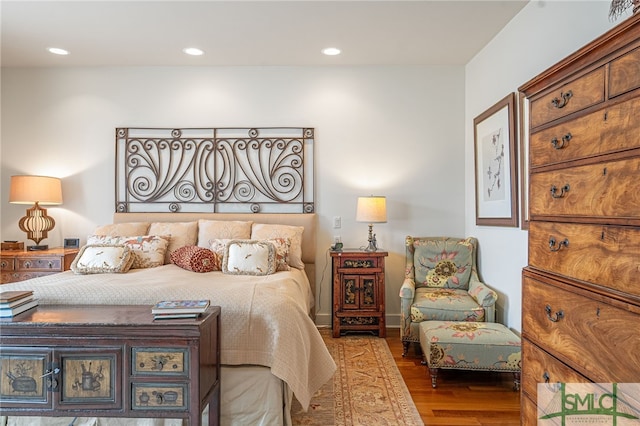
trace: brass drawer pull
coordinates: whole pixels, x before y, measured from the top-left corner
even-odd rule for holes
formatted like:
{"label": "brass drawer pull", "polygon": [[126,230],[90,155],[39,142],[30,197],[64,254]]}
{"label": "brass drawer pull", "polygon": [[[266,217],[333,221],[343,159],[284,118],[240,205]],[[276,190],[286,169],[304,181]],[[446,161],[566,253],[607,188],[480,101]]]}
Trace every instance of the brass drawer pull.
{"label": "brass drawer pull", "polygon": [[572,91],[570,90],[567,92],[561,92],[560,96],[561,98],[562,99],[556,98],[554,98],[551,102],[554,107],[558,109],[564,108],[567,104],[569,100],[573,95]]}
{"label": "brass drawer pull", "polygon": [[31,268],[31,262],[29,261],[25,261],[24,264],[23,264],[25,268]]}
{"label": "brass drawer pull", "polygon": [[565,147],[568,142],[572,139],[572,133],[568,133],[561,137],[561,143],[556,136],[551,141],[551,143],[554,149],[561,149]]}
{"label": "brass drawer pull", "polygon": [[566,193],[570,190],[570,186],[567,182],[563,187],[560,188],[560,193],[558,193],[558,189],[556,185],[552,185],[550,189],[551,196],[554,198],[560,198],[564,197]]}
{"label": "brass drawer pull", "polygon": [[550,237],[549,242],[549,249],[551,252],[555,252],[560,250],[563,246],[567,247],[569,246],[569,242],[568,238],[566,238],[562,241],[558,242],[554,237]]}
{"label": "brass drawer pull", "polygon": [[564,312],[561,310],[555,313],[553,317],[551,314],[551,307],[550,305],[546,305],[545,310],[548,319],[553,322],[557,322],[561,319],[564,318]]}

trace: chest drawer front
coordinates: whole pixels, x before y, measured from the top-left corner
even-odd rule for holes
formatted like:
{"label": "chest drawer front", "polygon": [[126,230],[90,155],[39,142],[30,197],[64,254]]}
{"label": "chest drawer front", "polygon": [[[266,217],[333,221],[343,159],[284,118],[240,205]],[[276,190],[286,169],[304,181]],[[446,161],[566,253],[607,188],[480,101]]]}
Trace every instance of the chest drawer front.
{"label": "chest drawer front", "polygon": [[14,269],[14,258],[4,257],[0,259],[0,269],[2,272],[6,272],[13,271]]}
{"label": "chest drawer front", "polygon": [[640,219],[640,157],[622,160],[539,173],[532,173],[530,177],[530,214],[533,219],[537,215],[603,217],[614,217],[636,219]]}
{"label": "chest drawer front", "polygon": [[598,383],[635,383],[640,375],[640,335],[637,331],[640,315],[609,305],[563,289],[561,283],[553,286],[525,275],[523,282],[523,337],[546,349],[560,360],[568,364],[589,379]]}
{"label": "chest drawer front", "polygon": [[626,92],[640,87],[640,47],[615,60],[610,63],[609,84],[609,96],[613,97]]}
{"label": "chest drawer front", "polygon": [[640,97],[619,104],[538,132],[531,135],[530,144],[531,168],[552,164],[640,147],[640,137],[629,137],[629,135],[640,135],[640,117],[637,112],[640,108]]}
{"label": "chest drawer front", "polygon": [[189,354],[189,348],[144,348],[132,348],[132,373],[135,375],[182,376],[188,375],[189,370],[188,366]]}
{"label": "chest drawer front", "polygon": [[530,117],[531,128],[533,128],[596,104],[603,102],[605,98],[604,94],[605,78],[604,68],[602,67],[584,76],[563,85],[544,96],[531,102]]}
{"label": "chest drawer front", "polygon": [[537,401],[537,387],[539,383],[547,383],[551,385],[558,383],[582,383],[589,382],[589,380],[574,370],[539,348],[525,338],[522,342],[522,352],[523,366],[521,378],[522,389],[532,400]]}
{"label": "chest drawer front", "polygon": [[17,258],[17,271],[62,271],[62,262],[60,257],[44,257],[40,258]]}
{"label": "chest drawer front", "polygon": [[640,228],[633,227],[545,222],[532,221],[529,227],[529,264],[537,268],[635,295],[640,297]]}

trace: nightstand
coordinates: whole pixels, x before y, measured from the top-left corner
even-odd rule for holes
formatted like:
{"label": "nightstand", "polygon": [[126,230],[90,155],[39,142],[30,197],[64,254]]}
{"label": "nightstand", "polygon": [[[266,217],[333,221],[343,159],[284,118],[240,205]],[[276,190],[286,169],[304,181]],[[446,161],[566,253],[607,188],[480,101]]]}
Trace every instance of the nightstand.
{"label": "nightstand", "polygon": [[335,251],[329,252],[332,258],[333,326],[333,337],[338,337],[348,331],[368,331],[377,332],[379,337],[385,337],[385,257],[389,254],[384,251],[369,252],[360,250],[351,250],[347,249],[343,251]]}
{"label": "nightstand", "polygon": [[80,249],[53,248],[48,250],[38,251],[10,250],[4,250],[0,251],[0,265],[1,269],[0,284],[4,284],[52,274],[62,272],[70,269],[71,264]]}

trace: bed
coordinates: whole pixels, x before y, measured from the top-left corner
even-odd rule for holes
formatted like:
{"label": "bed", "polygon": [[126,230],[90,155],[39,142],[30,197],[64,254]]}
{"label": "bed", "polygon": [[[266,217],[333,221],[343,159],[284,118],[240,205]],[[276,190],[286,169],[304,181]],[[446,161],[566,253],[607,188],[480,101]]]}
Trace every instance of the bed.
{"label": "bed", "polygon": [[[290,410],[293,397],[306,409],[312,396],[334,374],[336,367],[313,321],[313,300],[315,292],[315,238],[316,218],[314,213],[272,214],[252,213],[115,213],[113,223],[101,233],[105,238],[114,237],[128,227],[147,223],[147,235],[171,233],[163,265],[131,269],[125,273],[102,273],[80,274],[71,271],[1,286],[3,290],[33,290],[40,304],[132,304],[151,305],[160,300],[183,299],[209,299],[213,305],[221,306],[221,360],[223,365],[221,379],[221,422],[227,425],[258,425],[291,424]],[[213,241],[263,241],[270,238],[285,237],[290,242],[298,237],[299,253],[295,255],[292,241],[290,262],[298,265],[266,275],[231,274],[220,271],[196,272],[172,263],[170,254],[179,248],[189,246],[210,247]],[[39,419],[20,417],[10,418],[0,417],[0,424],[36,424]],[[125,424],[119,419],[86,419],[73,424]],[[248,224],[252,232],[240,238],[228,224]],[[181,420],[166,419],[146,422],[131,420],[130,424],[181,424]],[[193,225],[197,224],[197,238],[193,240]],[[52,424],[50,417],[40,424]],[[286,233],[291,230],[298,230],[296,235]]]}

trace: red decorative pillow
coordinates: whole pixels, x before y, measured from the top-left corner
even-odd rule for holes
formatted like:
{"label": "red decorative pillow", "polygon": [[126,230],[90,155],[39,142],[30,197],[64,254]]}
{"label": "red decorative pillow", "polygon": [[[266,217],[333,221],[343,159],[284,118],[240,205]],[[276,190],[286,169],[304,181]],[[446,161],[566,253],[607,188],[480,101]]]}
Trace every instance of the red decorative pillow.
{"label": "red decorative pillow", "polygon": [[220,271],[220,265],[218,257],[214,252],[206,248],[195,246],[184,246],[171,253],[171,262],[184,269],[196,272],[203,272]]}

